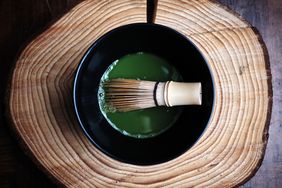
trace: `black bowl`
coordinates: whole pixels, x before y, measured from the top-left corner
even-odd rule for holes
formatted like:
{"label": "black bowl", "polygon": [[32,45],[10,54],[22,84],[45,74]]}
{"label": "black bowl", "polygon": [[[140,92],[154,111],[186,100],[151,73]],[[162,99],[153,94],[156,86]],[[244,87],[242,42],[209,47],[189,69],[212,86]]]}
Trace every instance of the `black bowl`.
{"label": "black bowl", "polygon": [[[86,135],[94,145],[107,155],[123,162],[141,165],[148,165],[161,163],[172,159],[182,154],[186,151],[197,141],[204,131],[208,123],[213,107],[214,93],[212,77],[207,64],[205,60],[197,48],[185,36],[170,28],[161,25],[141,23],[122,26],[109,32],[96,41],[88,50],[81,61],[75,76],[73,94],[75,111],[80,125]],[[201,106],[187,106],[183,107],[183,112],[173,126],[163,133],[155,137],[144,139],[133,138],[122,134],[116,130],[109,124],[100,111],[97,97],[97,93],[101,76],[112,62],[128,54],[135,53],[140,51],[154,54],[165,59],[173,65],[180,73],[185,81],[190,82],[201,82],[203,89],[203,102]]]}

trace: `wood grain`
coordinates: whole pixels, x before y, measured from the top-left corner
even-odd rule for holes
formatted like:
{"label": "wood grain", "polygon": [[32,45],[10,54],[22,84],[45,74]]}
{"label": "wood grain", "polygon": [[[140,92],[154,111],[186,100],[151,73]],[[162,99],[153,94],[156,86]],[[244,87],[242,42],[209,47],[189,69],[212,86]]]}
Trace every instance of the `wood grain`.
{"label": "wood grain", "polygon": [[271,121],[269,131],[269,138],[264,159],[261,166],[256,174],[252,179],[241,187],[246,188],[257,187],[261,188],[270,187],[277,188],[282,186],[282,149],[281,145],[282,139],[281,135],[282,131],[282,121],[281,117],[282,113],[282,89],[281,85],[282,81],[282,73],[281,75],[282,67],[281,61],[282,55],[282,39],[280,34],[282,31],[282,2],[274,0],[249,0],[245,1],[239,0],[220,0],[220,2],[230,7],[237,12],[259,30],[266,44],[269,53],[269,57],[271,68],[273,87],[273,108],[271,116]]}
{"label": "wood grain", "polygon": [[10,96],[10,110],[13,127],[20,137],[23,143],[38,161],[40,165],[65,186],[74,187],[113,186],[141,187],[145,185],[149,187],[161,187],[165,186],[178,187],[229,187],[238,185],[250,178],[257,169],[263,157],[267,139],[269,114],[271,109],[271,90],[269,70],[265,49],[260,37],[247,22],[243,21],[232,13],[216,3],[207,0],[197,1],[173,1],[164,0],[159,3],[159,10],[157,14],[156,23],[167,25],[183,33],[199,47],[208,61],[214,76],[216,92],[216,102],[211,121],[204,135],[193,148],[181,156],[167,163],[151,166],[137,166],[121,163],[106,156],[89,143],[79,129],[71,107],[71,81],[78,62],[91,42],[106,32],[120,25],[145,21],[145,2],[140,0],[105,1],[84,1],[63,17],[35,39],[23,50],[17,62],[12,78]]}
{"label": "wood grain", "polygon": [[29,187],[27,188],[38,187],[46,188],[57,187],[46,176],[44,173],[42,173],[19,146],[16,137],[10,129],[9,124],[6,120],[7,108],[7,100],[6,91],[11,70],[19,52],[32,38],[44,29],[51,23],[75,5],[80,0],[1,0],[0,5],[0,57],[1,61],[0,66],[0,187],[3,188]]}

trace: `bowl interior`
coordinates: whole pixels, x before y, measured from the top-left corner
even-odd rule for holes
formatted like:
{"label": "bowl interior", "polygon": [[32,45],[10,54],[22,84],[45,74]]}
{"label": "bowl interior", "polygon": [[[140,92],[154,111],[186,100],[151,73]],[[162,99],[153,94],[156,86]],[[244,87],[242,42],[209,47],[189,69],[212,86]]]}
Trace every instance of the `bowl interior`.
{"label": "bowl interior", "polygon": [[[141,165],[149,165],[164,162],[179,156],[192,146],[202,134],[208,123],[212,111],[214,94],[212,77],[206,62],[197,48],[184,36],[174,30],[167,27],[155,24],[147,24],[133,24],[120,27],[109,32],[95,42],[89,49],[81,61],[75,77],[74,86],[74,105],[77,117],[80,125],[87,136],[95,146],[108,155],[118,160],[129,163]],[[97,94],[101,77],[112,62],[128,54],[136,53],[137,52],[146,52],[154,54],[165,59],[175,67],[180,72],[185,82],[201,82],[203,89],[203,102],[201,106],[185,106],[182,113],[174,125],[162,134],[151,138],[143,139],[139,139],[126,136],[113,129],[101,113],[97,98]]]}

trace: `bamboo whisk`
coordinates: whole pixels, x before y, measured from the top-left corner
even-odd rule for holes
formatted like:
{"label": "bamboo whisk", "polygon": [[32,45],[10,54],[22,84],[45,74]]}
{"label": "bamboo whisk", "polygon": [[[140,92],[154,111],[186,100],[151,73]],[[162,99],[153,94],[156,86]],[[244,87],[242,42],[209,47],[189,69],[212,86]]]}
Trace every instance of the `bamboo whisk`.
{"label": "bamboo whisk", "polygon": [[201,83],[186,83],[169,81],[167,82],[159,82],[138,80],[128,79],[111,79],[113,80],[106,81],[103,85],[105,92],[105,100],[107,104],[113,107],[118,111],[124,112],[154,107],[159,106],[166,106],[168,107],[182,105],[201,105],[202,100],[202,96]]}

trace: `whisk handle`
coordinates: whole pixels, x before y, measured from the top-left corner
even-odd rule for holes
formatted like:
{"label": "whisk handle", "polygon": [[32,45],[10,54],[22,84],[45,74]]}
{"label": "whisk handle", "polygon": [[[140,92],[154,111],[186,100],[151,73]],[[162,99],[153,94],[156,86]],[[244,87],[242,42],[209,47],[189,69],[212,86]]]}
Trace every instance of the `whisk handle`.
{"label": "whisk handle", "polygon": [[166,82],[164,90],[164,98],[166,106],[170,106],[189,105],[201,105],[202,101],[202,91],[201,84],[200,82],[192,83],[186,83],[170,81]]}

